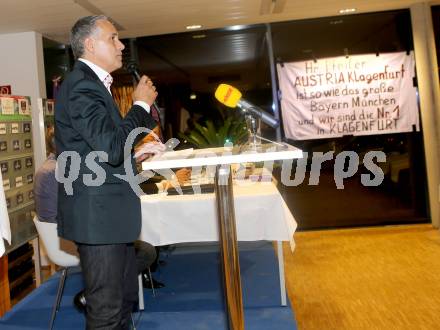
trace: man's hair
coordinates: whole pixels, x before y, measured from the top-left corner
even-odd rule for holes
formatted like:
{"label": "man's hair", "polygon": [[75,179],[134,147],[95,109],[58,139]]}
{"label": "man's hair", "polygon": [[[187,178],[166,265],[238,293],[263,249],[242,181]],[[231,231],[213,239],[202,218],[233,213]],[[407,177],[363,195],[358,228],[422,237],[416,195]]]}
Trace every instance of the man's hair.
{"label": "man's hair", "polygon": [[45,138],[46,144],[46,151],[49,156],[50,153],[54,153],[55,154],[56,149],[55,145],[54,126],[48,126],[46,130]]}
{"label": "man's hair", "polygon": [[70,42],[73,53],[76,60],[84,54],[84,42],[86,38],[90,36],[94,33],[96,29],[96,25],[97,21],[102,20],[106,20],[112,22],[107,16],[103,15],[95,15],[91,16],[87,16],[79,19],[74,25],[71,30],[70,37]]}

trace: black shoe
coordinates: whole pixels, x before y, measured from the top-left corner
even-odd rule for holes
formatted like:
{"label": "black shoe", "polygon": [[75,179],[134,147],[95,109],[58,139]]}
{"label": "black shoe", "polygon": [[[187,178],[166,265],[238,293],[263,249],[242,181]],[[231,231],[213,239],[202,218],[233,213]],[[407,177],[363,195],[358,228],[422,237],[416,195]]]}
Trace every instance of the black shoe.
{"label": "black shoe", "polygon": [[77,310],[81,313],[87,314],[86,313],[86,301],[84,293],[84,290],[82,290],[76,294],[73,300],[74,305]]}
{"label": "black shoe", "polygon": [[163,266],[166,266],[167,262],[164,260],[160,260],[158,259],[154,261],[153,264],[151,264],[149,268],[152,273],[156,272],[158,269],[159,268]]}
{"label": "black shoe", "polygon": [[155,280],[153,277],[151,282],[146,272],[142,274],[142,279],[143,287],[148,289],[152,289],[152,283],[155,290],[156,289],[157,289],[165,287],[165,284]]}

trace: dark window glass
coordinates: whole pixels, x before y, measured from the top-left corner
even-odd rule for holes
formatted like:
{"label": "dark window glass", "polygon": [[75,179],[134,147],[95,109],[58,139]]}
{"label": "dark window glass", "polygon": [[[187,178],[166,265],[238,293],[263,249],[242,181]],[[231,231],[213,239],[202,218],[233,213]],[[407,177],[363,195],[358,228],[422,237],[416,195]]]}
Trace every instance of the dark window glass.
{"label": "dark window glass", "polygon": [[[227,116],[236,116],[240,118],[238,110],[227,108],[221,105],[214,97],[214,93],[219,84],[226,83],[238,88],[248,100],[270,112],[272,107],[272,100],[269,64],[265,36],[266,28],[263,24],[253,26],[240,26],[221,29],[147,37],[137,38],[137,56],[139,60],[139,71],[146,74],[152,78],[159,90],[158,104],[165,109],[166,121],[172,128],[172,135],[177,136],[178,132],[191,129],[193,122],[202,124],[207,120],[212,120],[216,126],[221,126]],[[123,70],[118,70],[119,78],[114,80],[123,84],[131,84],[132,78]],[[125,40],[127,52],[126,57],[134,57],[130,52],[130,41]],[[168,137],[169,132],[165,132]]]}
{"label": "dark window glass", "polygon": [[439,75],[440,73],[440,6],[432,6],[432,11],[433,23],[434,33],[436,48],[437,57],[438,69]]}
{"label": "dark window glass", "polygon": [[[344,180],[344,189],[337,189],[334,179],[334,160],[323,162],[319,183],[317,186],[308,185],[311,157],[308,162],[308,170],[304,182],[296,187],[283,187],[285,199],[296,217],[300,228],[314,228],[428,221],[428,203],[422,132],[420,132],[363,136],[346,136],[341,138],[298,141],[288,141],[311,154],[315,152],[334,152],[333,160],[339,152],[353,150],[360,156],[360,165],[356,174],[351,178]],[[408,10],[386,12],[277,23],[272,25],[274,54],[278,61],[291,62],[348,55],[403,51],[413,50],[412,42],[411,21]],[[366,187],[361,184],[361,174],[369,172],[362,165],[362,158],[365,153],[372,150],[384,151],[388,160],[381,166],[385,174],[384,181],[377,187]]]}
{"label": "dark window glass", "polygon": [[[126,46],[125,57],[139,61],[139,71],[151,77],[157,86],[159,93],[158,103],[166,112],[165,137],[177,136],[180,131],[191,131],[195,122],[202,124],[211,119],[216,126],[220,126],[226,116],[237,115],[237,111],[223,107],[214,98],[214,91],[220,83],[228,83],[240,89],[246,99],[271,113],[273,104],[271,78],[266,36],[266,25],[248,26],[137,38],[136,42],[124,40]],[[310,153],[334,151],[335,157],[340,151],[355,150],[361,157],[361,164],[355,176],[344,181],[345,189],[337,190],[334,180],[334,161],[327,161],[322,166],[319,184],[315,186],[308,185],[308,173],[303,184],[296,187],[279,186],[287,203],[298,221],[300,228],[316,228],[428,221],[428,204],[422,132],[355,137],[350,136],[334,139],[325,139],[289,142]],[[413,47],[409,10],[394,11],[275,23],[271,24],[274,56],[276,60],[285,62],[348,55],[404,51],[411,51]],[[360,175],[368,172],[362,165],[362,155],[371,150],[381,150],[387,154],[387,162],[383,164],[385,176],[383,183],[377,187],[366,187],[360,184]],[[132,84],[132,77],[122,69],[115,73],[115,83],[125,85]],[[274,138],[274,130],[262,125],[263,136]]]}

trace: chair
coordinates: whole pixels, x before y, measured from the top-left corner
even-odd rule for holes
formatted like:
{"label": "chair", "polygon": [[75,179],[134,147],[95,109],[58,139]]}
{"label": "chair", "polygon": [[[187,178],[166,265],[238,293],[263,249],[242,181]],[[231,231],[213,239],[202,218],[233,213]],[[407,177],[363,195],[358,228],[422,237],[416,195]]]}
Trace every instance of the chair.
{"label": "chair", "polygon": [[[71,251],[75,254],[68,253],[60,248],[60,240],[57,233],[57,224],[39,221],[38,217],[36,215],[33,220],[38,233],[46,249],[47,254],[52,263],[62,267],[61,275],[58,287],[55,304],[53,308],[49,325],[49,329],[52,330],[57,311],[58,312],[64,288],[65,280],[67,276],[68,267],[74,267],[79,265],[79,258],[76,251]],[[139,287],[139,310],[144,310],[144,299],[141,275],[138,276]]]}
{"label": "chair", "polygon": [[78,255],[70,254],[60,249],[60,240],[57,233],[57,224],[55,223],[41,222],[36,215],[33,220],[38,233],[45,247],[49,259],[55,264],[62,267],[61,276],[59,282],[55,304],[54,304],[49,325],[50,330],[52,330],[57,311],[58,312],[61,299],[63,292],[68,269],[70,267],[79,266],[79,259]]}

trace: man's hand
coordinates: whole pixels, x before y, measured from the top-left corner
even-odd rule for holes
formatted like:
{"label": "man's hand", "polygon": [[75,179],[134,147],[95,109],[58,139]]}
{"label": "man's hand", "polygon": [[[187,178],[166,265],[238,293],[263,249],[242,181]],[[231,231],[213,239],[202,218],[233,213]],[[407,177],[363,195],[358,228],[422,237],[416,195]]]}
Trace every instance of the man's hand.
{"label": "man's hand", "polygon": [[132,95],[133,101],[133,102],[140,101],[146,102],[147,104],[151,106],[154,102],[158,94],[155,87],[152,82],[147,76],[143,75],[141,78]]}
{"label": "man's hand", "polygon": [[185,168],[181,168],[175,172],[177,180],[178,180],[179,184],[183,184],[191,179],[191,169]]}
{"label": "man's hand", "polygon": [[[181,168],[175,172],[175,177],[173,174],[173,182],[176,184],[175,180],[177,179],[178,184],[181,185],[190,180],[191,174],[191,169],[185,168]],[[162,182],[163,190],[166,191],[172,186],[172,184],[170,181],[166,180],[165,180]]]}
{"label": "man's hand", "polygon": [[160,142],[154,141],[155,142],[150,142],[142,144],[140,147],[136,148],[134,157],[137,163],[141,162],[150,157],[154,155],[159,155],[163,153],[166,149],[166,145]]}

